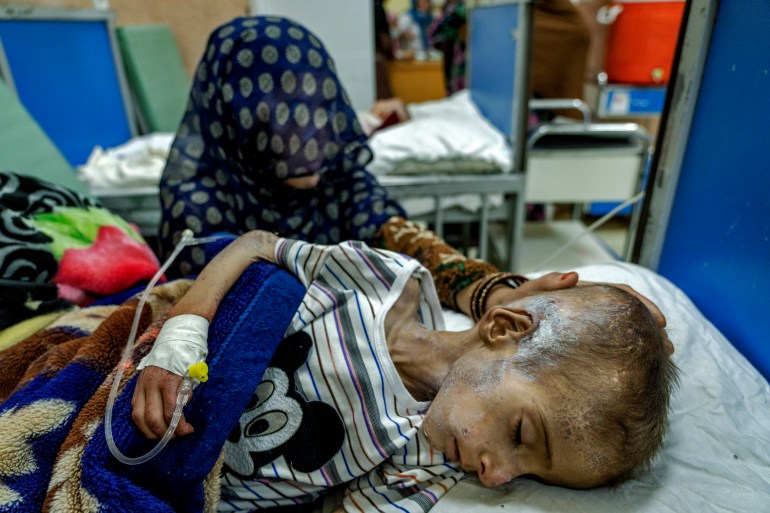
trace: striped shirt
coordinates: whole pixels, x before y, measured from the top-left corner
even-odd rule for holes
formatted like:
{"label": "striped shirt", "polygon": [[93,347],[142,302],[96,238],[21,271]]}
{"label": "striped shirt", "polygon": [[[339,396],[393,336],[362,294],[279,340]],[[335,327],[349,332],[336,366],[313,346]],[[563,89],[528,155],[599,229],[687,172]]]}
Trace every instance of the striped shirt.
{"label": "striped shirt", "polygon": [[[359,242],[346,242],[333,246],[317,245],[281,238],[276,247],[276,261],[294,274],[307,288],[307,292],[287,332],[287,337],[303,332],[310,336],[311,344],[307,358],[293,374],[294,389],[305,401],[319,401],[333,408],[339,416],[344,434],[339,451],[317,470],[300,473],[282,454],[258,468],[251,479],[226,471],[223,476],[219,511],[251,511],[258,508],[306,503],[338,484],[348,483],[344,504],[346,511],[427,512],[465,473],[428,444],[420,428],[430,402],[416,401],[401,380],[389,354],[385,338],[384,323],[387,314],[412,276],[419,280],[422,291],[418,316],[428,329],[444,329],[443,313],[429,272],[414,259],[389,251],[372,249]],[[244,455],[229,451],[225,448],[225,468],[238,466]]]}

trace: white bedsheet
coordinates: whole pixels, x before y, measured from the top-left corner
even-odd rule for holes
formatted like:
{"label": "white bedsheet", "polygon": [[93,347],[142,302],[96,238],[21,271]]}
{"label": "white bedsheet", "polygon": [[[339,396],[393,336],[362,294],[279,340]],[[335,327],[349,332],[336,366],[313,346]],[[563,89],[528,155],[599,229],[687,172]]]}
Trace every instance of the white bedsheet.
{"label": "white bedsheet", "polygon": [[175,134],[159,132],[136,137],[119,146],[105,150],[97,145],[92,151],[86,163],[78,168],[78,175],[81,181],[87,184],[92,191],[142,187],[157,187],[168,156]]}
{"label": "white bedsheet", "polygon": [[[444,99],[408,105],[410,120],[392,126],[373,134],[368,142],[375,156],[367,168],[375,175],[396,173],[400,164],[410,161],[425,163],[457,162],[469,161],[486,163],[503,172],[509,172],[513,166],[512,152],[503,134],[482,115],[471,99],[469,91],[464,90]],[[462,172],[462,168],[458,167],[455,172]]]}
{"label": "white bedsheet", "polygon": [[[674,358],[681,371],[681,385],[673,398],[669,432],[662,452],[653,465],[651,473],[613,489],[581,491],[545,485],[523,478],[494,489],[485,488],[473,477],[461,481],[431,510],[437,513],[484,513],[512,511],[518,513],[563,511],[592,513],[615,512],[770,512],[770,385],[759,373],[696,308],[683,292],[664,278],[644,268],[624,263],[610,263],[577,268],[582,279],[627,283],[657,303],[667,318],[669,335],[675,346]],[[468,326],[466,317],[450,314],[446,324],[458,329]]]}
{"label": "white bedsheet", "polygon": [[[462,90],[446,98],[407,105],[411,119],[374,133],[368,141],[373,153],[373,159],[366,168],[375,175],[424,175],[479,174],[509,172],[513,167],[513,154],[505,136],[482,115],[471,98],[469,90]],[[442,208],[461,208],[468,212],[477,212],[481,207],[481,199],[476,193],[442,197]],[[425,197],[403,198],[402,204],[410,217],[421,216],[435,211],[435,204],[432,198]],[[503,204],[503,195],[490,195],[488,199],[490,207],[495,208]]]}

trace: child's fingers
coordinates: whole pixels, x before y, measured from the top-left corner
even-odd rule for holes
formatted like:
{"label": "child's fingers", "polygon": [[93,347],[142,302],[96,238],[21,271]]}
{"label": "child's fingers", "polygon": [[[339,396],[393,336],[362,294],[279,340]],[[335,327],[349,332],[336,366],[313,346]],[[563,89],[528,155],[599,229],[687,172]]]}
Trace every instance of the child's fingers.
{"label": "child's fingers", "polygon": [[132,418],[138,428],[147,438],[154,439],[155,437],[151,430],[147,427],[144,416],[145,416],[145,392],[142,386],[142,377],[141,374],[137,383],[132,400]]}
{"label": "child's fingers", "polygon": [[[170,425],[176,406],[179,385],[181,385],[181,379],[175,379],[179,377],[172,374],[165,378],[167,385],[162,388],[163,408],[164,419],[166,426]],[[182,414],[174,434],[182,436],[193,432],[193,427],[185,419],[184,414]],[[176,380],[176,387],[172,384]]]}
{"label": "child's fingers", "polygon": [[583,285],[600,284],[615,286],[631,294],[641,301],[646,306],[653,316],[655,320],[661,327],[665,328],[667,324],[666,318],[655,303],[645,296],[637,291],[631,286],[624,283],[586,282],[588,281],[584,281],[579,284]]}
{"label": "child's fingers", "polygon": [[162,437],[168,426],[164,419],[163,404],[163,400],[160,389],[153,387],[145,391],[145,410],[142,418],[146,430],[142,430],[145,435],[151,439],[156,439]]}
{"label": "child's fingers", "polygon": [[649,309],[659,325],[665,327],[667,323],[665,317],[655,303],[654,303],[648,298],[634,289],[630,286],[626,284],[616,284],[614,285],[628,292],[636,297]]}

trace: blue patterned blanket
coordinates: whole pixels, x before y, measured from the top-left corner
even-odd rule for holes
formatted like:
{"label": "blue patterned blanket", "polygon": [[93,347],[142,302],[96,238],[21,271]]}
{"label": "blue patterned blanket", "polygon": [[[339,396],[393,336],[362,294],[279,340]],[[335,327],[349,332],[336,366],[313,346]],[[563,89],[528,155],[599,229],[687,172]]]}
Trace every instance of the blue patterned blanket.
{"label": "blue patterned blanket", "polygon": [[[0,511],[29,512],[50,511],[189,512],[215,509],[218,498],[220,457],[225,440],[248,403],[305,292],[303,287],[289,274],[273,266],[261,263],[252,265],[227,295],[209,329],[209,381],[197,388],[184,413],[196,430],[192,435],[172,440],[155,459],[134,467],[121,464],[110,454],[104,436],[104,411],[113,374],[127,340],[137,303],[136,296],[120,304],[92,306],[65,314],[49,326],[0,353]],[[113,431],[117,445],[129,457],[143,454],[156,442],[146,440],[131,421],[131,398],[137,376],[135,366],[150,349],[171,305],[189,288],[190,280],[178,280],[155,288],[142,313],[140,329],[114,410]]]}

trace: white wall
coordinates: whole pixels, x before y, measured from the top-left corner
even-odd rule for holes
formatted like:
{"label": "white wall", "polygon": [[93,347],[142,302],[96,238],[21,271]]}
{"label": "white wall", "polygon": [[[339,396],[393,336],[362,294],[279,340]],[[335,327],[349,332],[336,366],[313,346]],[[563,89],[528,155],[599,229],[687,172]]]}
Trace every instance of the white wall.
{"label": "white wall", "polygon": [[250,9],[253,14],[262,15],[274,14],[290,18],[304,25],[318,36],[323,42],[336,63],[340,79],[349,95],[354,107],[359,110],[369,110],[375,99],[375,77],[373,21],[373,3],[366,0],[250,0]]}

